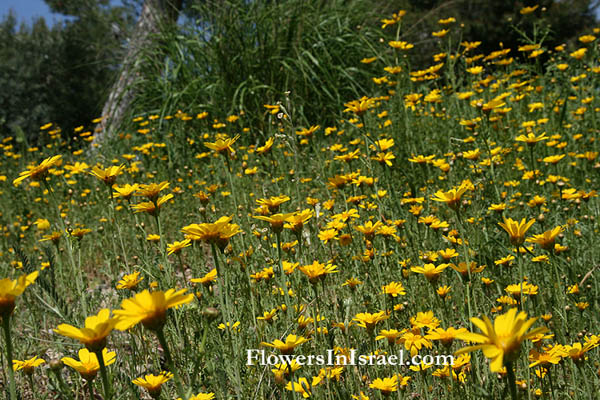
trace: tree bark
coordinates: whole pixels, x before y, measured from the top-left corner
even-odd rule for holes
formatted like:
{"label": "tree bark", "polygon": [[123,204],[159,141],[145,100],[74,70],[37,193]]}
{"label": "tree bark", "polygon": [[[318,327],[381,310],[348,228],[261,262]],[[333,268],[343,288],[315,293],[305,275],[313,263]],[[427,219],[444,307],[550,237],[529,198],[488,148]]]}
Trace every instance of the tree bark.
{"label": "tree bark", "polygon": [[140,16],[128,45],[128,49],[122,64],[119,76],[110,91],[102,112],[102,119],[96,128],[92,148],[97,148],[120,127],[127,110],[135,96],[135,83],[143,75],[144,67],[143,59],[140,57],[141,51],[153,45],[153,37],[161,32],[164,27],[176,22],[184,0],[145,0],[142,9]]}

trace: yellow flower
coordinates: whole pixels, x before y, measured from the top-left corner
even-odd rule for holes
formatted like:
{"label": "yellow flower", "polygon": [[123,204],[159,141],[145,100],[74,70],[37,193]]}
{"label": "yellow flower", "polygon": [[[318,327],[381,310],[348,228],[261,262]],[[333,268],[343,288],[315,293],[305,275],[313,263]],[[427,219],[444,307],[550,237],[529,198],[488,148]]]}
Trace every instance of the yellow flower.
{"label": "yellow flower", "polygon": [[457,21],[456,20],[456,19],[452,17],[448,17],[450,18],[442,19],[438,20],[438,24],[442,25],[446,25],[450,24]]}
{"label": "yellow flower", "polygon": [[559,344],[546,349],[542,352],[538,352],[536,349],[532,349],[529,354],[529,360],[533,362],[529,365],[529,369],[539,365],[546,368],[552,364],[557,365],[562,359],[562,358],[568,356],[564,346]]}
{"label": "yellow flower", "polygon": [[383,379],[379,378],[375,379],[369,386],[370,388],[379,390],[383,394],[381,395],[387,396],[391,394],[392,392],[396,392],[398,388],[398,377],[399,376],[395,375],[391,377],[387,377]]}
{"label": "yellow flower", "polygon": [[476,262],[472,261],[467,267],[467,263],[463,262],[459,262],[458,265],[452,264],[450,264],[450,267],[461,274],[462,277],[466,279],[469,277],[469,273],[473,274],[474,273],[478,273],[484,270],[486,266],[477,266]]}
{"label": "yellow flower", "polygon": [[320,127],[320,125],[315,125],[317,126],[312,126],[309,128],[304,128],[298,131],[296,131],[296,135],[305,137],[309,137],[313,135]]}
{"label": "yellow flower", "polygon": [[259,206],[264,206],[268,207],[269,211],[269,212],[273,213],[278,211],[280,205],[290,200],[290,197],[286,195],[283,195],[279,196],[273,196],[269,198],[257,199],[256,202]]}
{"label": "yellow flower", "polygon": [[113,190],[114,188],[113,197],[118,198],[122,198],[126,200],[129,200],[132,196],[138,189],[140,185],[136,184],[131,185],[129,184],[125,184],[127,185],[120,186],[114,185]]}
{"label": "yellow flower", "polygon": [[154,234],[148,234],[146,238],[147,241],[152,242],[156,242],[160,241],[160,235]]}
{"label": "yellow flower", "polygon": [[543,140],[547,140],[548,138],[545,133],[545,132],[537,136],[532,132],[530,132],[526,135],[520,135],[515,138],[515,140],[521,142],[525,142],[528,146],[532,146],[539,142]]}
{"label": "yellow flower", "polygon": [[40,231],[44,231],[50,228],[50,222],[46,219],[38,219],[33,223],[35,223],[38,230]]}
{"label": "yellow flower", "polygon": [[465,328],[461,328],[457,329],[453,327],[449,327],[449,328],[445,330],[441,328],[437,328],[430,330],[426,336],[427,339],[432,340],[438,340],[446,347],[451,346],[454,340],[461,334],[468,332]]}
{"label": "yellow flower", "polygon": [[80,240],[87,234],[91,232],[91,229],[85,228],[76,228],[69,231],[68,229],[67,232],[70,236]]}
{"label": "yellow flower", "polygon": [[97,315],[87,317],[85,321],[84,328],[80,329],[68,324],[61,324],[53,331],[56,333],[77,340],[89,350],[95,352],[105,348],[106,344],[106,338],[114,328],[117,322],[117,318],[110,317],[110,310],[106,309],[102,309]]}
{"label": "yellow flower", "polygon": [[353,319],[353,321],[356,321],[358,326],[360,326],[369,330],[373,329],[378,323],[389,318],[389,315],[386,315],[385,311],[381,311],[373,314],[368,312],[362,313],[358,313]]}
{"label": "yellow flower", "polygon": [[349,288],[354,290],[357,286],[363,284],[364,282],[359,280],[356,278],[353,277],[348,279],[340,286],[348,286]]}
{"label": "yellow flower", "polygon": [[472,323],[480,329],[482,333],[474,333],[468,332],[457,335],[459,339],[480,344],[461,349],[454,354],[458,355],[467,353],[481,349],[486,357],[491,359],[490,368],[491,372],[500,372],[507,363],[511,363],[516,360],[519,354],[522,342],[548,330],[544,327],[537,328],[528,332],[529,329],[538,318],[527,319],[527,315],[524,311],[519,312],[515,307],[506,313],[497,317],[493,324],[487,316],[482,319],[476,318],[471,318]]}
{"label": "yellow flower", "polygon": [[154,202],[158,198],[159,192],[165,189],[169,186],[169,182],[165,181],[159,183],[144,184],[140,185],[138,189],[135,193],[136,196],[142,196],[147,197],[150,201]]}
{"label": "yellow flower", "polygon": [[211,285],[217,278],[217,272],[216,268],[213,268],[212,270],[207,273],[201,278],[194,278],[190,280],[191,282],[196,283],[200,283],[204,286],[207,287]]}
{"label": "yellow flower", "polygon": [[217,328],[222,331],[229,330],[233,332],[239,332],[241,323],[237,321],[233,323],[229,322],[224,323],[220,323]]}
{"label": "yellow flower", "polygon": [[288,355],[293,353],[294,348],[310,340],[298,335],[291,334],[286,337],[285,342],[281,341],[282,340],[277,339],[272,343],[261,342],[261,345],[269,347],[278,349],[283,355]]}
{"label": "yellow flower", "polygon": [[391,345],[395,344],[397,339],[404,333],[403,331],[399,331],[395,329],[387,330],[383,329],[383,331],[382,329],[377,337],[376,335],[375,341],[379,340],[386,339],[390,345]]}
{"label": "yellow flower", "polygon": [[358,100],[354,100],[344,104],[345,107],[344,112],[352,112],[359,116],[363,115],[368,109],[375,107],[375,100],[364,96]]}
{"label": "yellow flower", "polygon": [[402,50],[408,50],[413,48],[415,46],[414,45],[405,41],[391,41],[388,43],[390,47]]}
{"label": "yellow flower", "polygon": [[266,141],[265,145],[258,147],[255,152],[256,154],[261,155],[267,153],[272,147],[274,143],[274,139],[275,138],[271,137]]}
{"label": "yellow flower", "polygon": [[532,296],[537,295],[538,291],[538,286],[533,285],[525,281],[520,284],[514,284],[508,285],[505,289],[505,291],[515,298],[520,298],[522,294]]}
{"label": "yellow flower", "polygon": [[61,232],[55,231],[54,231],[51,234],[43,235],[41,240],[40,238],[40,242],[47,241],[51,241],[55,244],[57,244],[62,236]]}
{"label": "yellow flower", "polygon": [[189,239],[185,239],[185,240],[177,242],[177,241],[171,244],[167,244],[167,247],[168,255],[175,254],[173,253],[177,254],[184,248],[191,246],[191,240]]}
{"label": "yellow flower", "polygon": [[153,330],[160,330],[166,321],[166,313],[168,309],[189,303],[193,300],[194,294],[184,294],[188,289],[182,289],[178,291],[174,289],[170,289],[165,292],[161,291],[150,292],[146,290],[137,294],[132,298],[123,300],[121,304],[121,309],[113,311],[118,318],[115,328],[123,331],[131,328],[140,322],[147,328]]}
{"label": "yellow flower", "polygon": [[576,342],[571,345],[566,345],[565,348],[568,357],[570,357],[575,363],[579,364],[586,360],[586,353],[592,349],[600,345],[600,338],[595,335],[590,338],[586,337],[583,346],[580,342]]}
{"label": "yellow flower", "polygon": [[17,185],[21,182],[27,178],[31,178],[31,180],[35,181],[39,181],[44,179],[47,175],[50,168],[54,166],[60,165],[62,161],[62,155],[57,155],[52,157],[44,159],[38,166],[29,166],[27,170],[20,173],[19,177],[14,180],[12,184]]}
{"label": "yellow flower", "polygon": [[131,290],[135,289],[140,282],[144,279],[143,277],[139,277],[140,273],[139,271],[135,271],[135,272],[123,276],[121,280],[119,280],[116,286],[117,289],[127,289]]}
{"label": "yellow flower", "polygon": [[[215,394],[211,392],[212,393],[200,393],[189,398],[188,400],[211,400],[215,398]],[[183,400],[180,398],[176,399],[179,400]]]}
{"label": "yellow flower", "polygon": [[72,165],[66,165],[65,164],[64,169],[72,172],[70,173],[74,175],[85,172],[89,167],[89,165],[84,162],[76,162]]}
{"label": "yellow flower", "polygon": [[382,222],[378,221],[374,224],[373,225],[372,221],[368,221],[363,225],[359,225],[354,227],[356,230],[364,234],[366,240],[372,240],[377,230],[383,225]]}
{"label": "yellow flower", "polygon": [[425,328],[434,329],[438,327],[440,322],[438,318],[435,317],[433,311],[429,311],[425,312],[418,312],[417,315],[410,318],[410,322],[413,327],[418,328]]}
{"label": "yellow flower", "polygon": [[463,182],[458,188],[454,188],[446,192],[440,190],[435,193],[431,198],[432,200],[446,203],[451,209],[456,210],[458,209],[462,195],[466,192],[469,187],[469,185]]}
{"label": "yellow flower", "polygon": [[[100,367],[96,353],[90,352],[87,348],[83,348],[78,351],[79,360],[76,360],[70,357],[63,357],[61,360],[64,364],[78,371],[84,380],[90,381],[94,379],[99,371]],[[103,359],[105,366],[111,365],[115,362],[116,356],[116,352],[108,352],[106,348],[102,350]]]}
{"label": "yellow flower", "polygon": [[451,290],[451,286],[444,285],[444,286],[439,287],[436,289],[436,293],[443,299],[445,299],[448,294],[449,294]]}
{"label": "yellow flower", "polygon": [[439,31],[433,32],[432,31],[432,36],[440,38],[444,37],[449,31],[448,29],[444,29]]}
{"label": "yellow flower", "polygon": [[577,60],[581,60],[585,55],[587,51],[587,48],[581,48],[571,53],[570,54],[571,57],[577,59]]}
{"label": "yellow flower", "polygon": [[524,15],[529,14],[535,11],[539,6],[540,5],[534,5],[536,6],[524,7],[520,10],[520,14]]}
{"label": "yellow flower", "polygon": [[292,216],[287,219],[287,223],[284,226],[284,228],[292,230],[295,234],[299,234],[302,230],[306,222],[314,216],[313,210],[307,209],[299,212],[294,213]]}
{"label": "yellow flower", "polygon": [[481,66],[475,66],[467,69],[467,73],[468,72],[471,74],[477,75],[482,73],[483,71],[483,67]]}
{"label": "yellow flower", "polygon": [[16,297],[20,296],[28,286],[34,283],[39,274],[39,270],[29,274],[20,276],[18,279],[14,280],[7,278],[0,280],[0,319],[11,315],[15,307],[15,301]]}
{"label": "yellow flower", "polygon": [[15,371],[22,370],[29,375],[33,374],[35,368],[45,363],[45,359],[41,359],[36,356],[34,357],[23,361],[17,360],[12,360],[13,364],[13,370]]}
{"label": "yellow flower", "polygon": [[564,230],[560,225],[554,228],[541,234],[535,235],[532,237],[526,239],[526,242],[539,244],[543,249],[548,250],[553,250],[555,242],[555,238]]}
{"label": "yellow flower", "polygon": [[395,158],[395,155],[391,152],[378,152],[375,156],[371,157],[371,159],[380,163],[381,164],[385,164],[388,166],[392,166],[392,160],[396,159]]}
{"label": "yellow flower", "polygon": [[213,143],[209,142],[204,142],[204,145],[208,148],[218,152],[220,154],[226,152],[228,156],[235,154],[235,150],[230,146],[239,139],[240,135],[237,135],[233,138],[227,138],[223,139],[221,138],[217,139],[217,141]]}
{"label": "yellow flower", "polygon": [[315,261],[312,264],[299,267],[300,271],[304,273],[309,279],[310,283],[316,284],[319,280],[323,280],[327,274],[338,273],[337,266],[330,263],[325,264]]}
{"label": "yellow flower", "polygon": [[222,251],[226,247],[232,237],[241,232],[239,225],[230,223],[233,217],[234,216],[223,216],[213,223],[192,224],[184,227],[180,230],[185,234],[186,239],[196,241],[203,241],[210,244],[216,244]]}
{"label": "yellow flower", "polygon": [[131,382],[136,385],[145,388],[152,397],[158,398],[161,392],[161,386],[173,377],[173,373],[164,371],[157,375],[145,375],[142,379],[142,377],[137,378]]}
{"label": "yellow flower", "polygon": [[278,310],[275,308],[269,311],[264,311],[262,316],[257,317],[257,320],[260,320],[268,322],[272,322],[275,318],[276,314]]}
{"label": "yellow flower", "polygon": [[404,10],[400,10],[396,13],[393,13],[391,19],[382,19],[381,21],[383,24],[381,28],[384,29],[388,26],[393,25],[399,22],[406,13],[406,11]]}
{"label": "yellow flower", "polygon": [[404,333],[400,340],[401,343],[405,343],[404,344],[405,349],[410,351],[411,356],[415,356],[423,347],[423,346],[430,349],[432,348],[432,344],[430,340],[420,334],[420,330],[416,329],[416,333],[412,331],[408,331]]}
{"label": "yellow flower", "polygon": [[530,221],[526,222],[525,218],[518,222],[509,218],[504,218],[504,222],[497,223],[509,234],[510,241],[512,245],[519,246],[525,241],[524,236],[528,229],[535,223],[535,219],[531,219]]}
{"label": "yellow flower", "polygon": [[429,282],[436,282],[439,278],[440,275],[443,270],[450,266],[450,264],[441,264],[437,266],[431,263],[427,263],[422,267],[411,267],[411,271],[416,273],[423,274]]}
{"label": "yellow flower", "polygon": [[556,164],[565,157],[565,154],[561,154],[563,155],[557,155],[549,156],[544,158],[543,161],[544,162],[552,164]]}
{"label": "yellow flower", "polygon": [[252,217],[254,218],[269,222],[272,229],[274,233],[280,233],[283,229],[284,223],[288,221],[292,216],[293,218],[294,213],[287,213],[285,214],[280,213],[267,216],[263,216],[261,215]]}
{"label": "yellow flower", "polygon": [[115,182],[118,175],[120,175],[125,167],[126,166],[122,165],[118,166],[111,166],[104,169],[95,165],[90,173],[92,175],[103,181],[107,186],[111,187]]}
{"label": "yellow flower", "polygon": [[[296,382],[288,382],[284,389],[302,394],[303,398],[307,398],[311,397],[311,386],[306,378],[302,377]],[[313,377],[313,387],[320,382],[319,378]]]}
{"label": "yellow flower", "polygon": [[156,202],[151,201],[134,204],[130,207],[134,210],[134,213],[145,212],[152,216],[155,216],[159,214],[161,206],[173,198],[173,194],[172,193],[162,196],[156,200]]}
{"label": "yellow flower", "polygon": [[383,293],[388,295],[392,297],[396,297],[399,295],[406,295],[406,293],[405,289],[401,283],[399,282],[392,282],[388,284],[383,286],[382,285],[382,289]]}

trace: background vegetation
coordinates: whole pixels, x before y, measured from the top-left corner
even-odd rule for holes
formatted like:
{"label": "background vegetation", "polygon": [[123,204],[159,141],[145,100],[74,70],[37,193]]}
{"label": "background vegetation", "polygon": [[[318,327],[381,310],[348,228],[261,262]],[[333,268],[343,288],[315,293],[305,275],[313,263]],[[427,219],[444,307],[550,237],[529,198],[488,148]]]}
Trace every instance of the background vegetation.
{"label": "background vegetation", "polygon": [[[184,106],[190,111],[209,110],[222,116],[245,109],[254,122],[264,127],[265,116],[261,105],[280,98],[286,92],[302,117],[309,121],[325,115],[330,123],[345,100],[370,91],[374,83],[366,78],[373,68],[356,62],[374,52],[372,46],[380,37],[377,28],[379,16],[402,8],[408,11],[400,38],[418,44],[423,51],[411,57],[411,62],[417,69],[427,63],[427,54],[436,49],[436,42],[428,33],[441,17],[458,17],[463,25],[461,36],[480,38],[482,51],[489,52],[502,46],[515,49],[520,44],[542,38],[549,47],[570,42],[594,23],[595,2],[591,0],[545,1],[536,3],[547,10],[538,16],[546,23],[543,31],[533,32],[532,19],[518,13],[518,9],[530,3],[517,1],[492,2],[483,0],[423,1],[400,0],[392,1],[338,0],[316,1],[292,0],[273,2],[232,0],[218,1],[184,1],[178,25],[166,30],[163,38],[156,38],[163,52],[159,58],[154,52],[145,56],[151,66],[137,82],[138,95],[129,116],[152,112],[167,115]],[[52,121],[66,132],[99,116],[117,72],[143,3],[139,0],[128,0],[118,3],[94,0],[77,1],[47,0],[52,10],[70,18],[49,28],[43,19],[18,26],[15,16],[6,15],[0,25],[1,44],[0,82],[5,89],[0,94],[0,134],[4,136],[16,135],[34,143],[39,142],[37,127]]]}

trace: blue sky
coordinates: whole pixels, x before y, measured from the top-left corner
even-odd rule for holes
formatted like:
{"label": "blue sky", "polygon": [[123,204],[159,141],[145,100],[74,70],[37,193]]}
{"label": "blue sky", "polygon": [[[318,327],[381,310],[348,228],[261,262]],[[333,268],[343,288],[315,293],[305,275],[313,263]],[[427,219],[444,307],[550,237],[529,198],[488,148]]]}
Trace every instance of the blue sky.
{"label": "blue sky", "polygon": [[12,9],[15,13],[19,22],[31,23],[36,17],[44,17],[49,25],[64,20],[60,15],[51,13],[46,3],[42,0],[0,0],[0,17],[2,18]]}

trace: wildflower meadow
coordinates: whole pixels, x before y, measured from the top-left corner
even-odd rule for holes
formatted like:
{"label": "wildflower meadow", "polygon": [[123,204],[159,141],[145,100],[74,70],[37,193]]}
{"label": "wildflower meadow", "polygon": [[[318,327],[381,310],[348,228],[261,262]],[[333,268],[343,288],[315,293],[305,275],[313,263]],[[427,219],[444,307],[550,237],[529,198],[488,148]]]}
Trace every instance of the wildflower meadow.
{"label": "wildflower meadow", "polygon": [[374,91],[343,99],[336,114],[308,121],[288,93],[265,103],[257,116],[243,110],[225,115],[180,104],[178,112],[139,114],[108,143],[92,145],[98,118],[75,129],[73,141],[52,121],[40,127],[41,145],[28,146],[16,137],[6,137],[1,144],[0,209],[0,319],[2,323],[0,390],[1,399],[363,399],[600,399],[600,232],[600,129],[598,120],[600,76],[599,27],[577,38],[575,42],[550,48],[545,45],[540,8],[533,6],[518,10],[532,25],[519,48],[480,53],[478,38],[462,36],[460,21],[452,17],[437,20],[438,30],[426,33],[438,49],[422,70],[412,66],[420,44],[403,41],[405,10],[380,16],[379,35],[355,64],[369,70]]}

